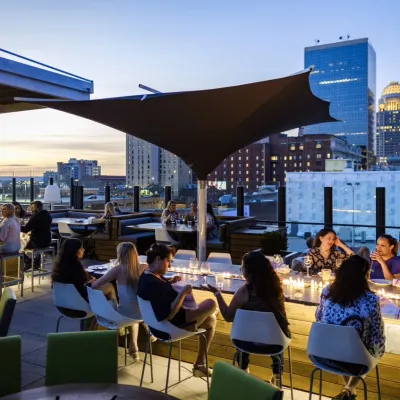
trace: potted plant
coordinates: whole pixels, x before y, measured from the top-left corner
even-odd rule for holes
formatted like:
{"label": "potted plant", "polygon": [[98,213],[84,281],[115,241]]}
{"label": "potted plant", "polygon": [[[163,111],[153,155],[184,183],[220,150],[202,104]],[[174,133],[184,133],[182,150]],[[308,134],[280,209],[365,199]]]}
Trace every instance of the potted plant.
{"label": "potted plant", "polygon": [[276,231],[266,232],[263,234],[261,251],[266,255],[270,255],[279,254],[283,256],[287,255],[288,242],[287,237],[286,230],[282,230],[280,231]]}

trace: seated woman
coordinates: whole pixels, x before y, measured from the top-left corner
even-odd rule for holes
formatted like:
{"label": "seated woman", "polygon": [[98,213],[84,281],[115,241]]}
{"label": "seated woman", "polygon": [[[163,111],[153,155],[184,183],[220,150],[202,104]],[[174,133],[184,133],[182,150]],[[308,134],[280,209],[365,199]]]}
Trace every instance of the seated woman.
{"label": "seated woman", "polygon": [[170,200],[167,205],[167,207],[163,212],[161,216],[161,222],[164,224],[168,224],[172,223],[178,219],[179,219],[179,215],[177,211],[176,210],[176,202],[172,200]]}
{"label": "seated woman", "polygon": [[395,278],[400,278],[400,257],[397,256],[399,248],[399,242],[394,238],[390,235],[385,234],[378,238],[377,243],[376,251],[371,253],[371,258],[373,262],[371,268],[371,279],[381,279],[392,280]]}
{"label": "seated woman", "polygon": [[15,208],[15,216],[20,219],[25,218],[27,215],[27,213],[23,208],[19,202],[12,202]]}
{"label": "seated woman", "polygon": [[[316,312],[316,320],[321,323],[348,326],[353,326],[357,331],[367,349],[373,357],[379,359],[383,356],[385,349],[384,327],[380,309],[379,298],[369,289],[368,280],[370,270],[368,261],[357,254],[344,261],[336,273],[335,281],[324,289],[321,296],[321,302]],[[333,398],[344,400],[355,399],[356,387],[361,379],[352,377],[345,377],[345,387],[341,393]],[[344,363],[330,360],[320,359],[322,363],[333,366],[351,374],[357,375],[361,373],[359,365]]]}
{"label": "seated woman", "polygon": [[166,279],[163,275],[166,274],[173,258],[172,253],[170,248],[163,244],[153,244],[147,253],[147,259],[148,267],[141,276],[139,280],[138,291],[138,296],[145,300],[150,301],[155,315],[158,321],[168,320],[174,325],[183,329],[196,328],[202,328],[206,330],[205,334],[207,343],[206,347],[203,340],[199,340],[199,349],[197,358],[193,368],[193,375],[197,377],[211,376],[211,371],[206,369],[205,362],[205,355],[209,348],[210,344],[215,332],[216,319],[215,315],[216,305],[214,300],[206,300],[198,304],[198,309],[194,310],[186,310],[182,307],[185,297],[191,293],[192,289],[191,285],[185,285],[179,293],[170,285],[182,279],[178,276],[171,280]]}
{"label": "seated woman", "polygon": [[207,239],[212,239],[218,237],[218,222],[215,216],[211,203],[207,203],[207,207],[206,211],[207,211],[206,217],[207,231]]}
{"label": "seated woman", "polygon": [[[81,241],[76,238],[69,238],[64,240],[60,248],[58,255],[52,274],[52,281],[69,284],[73,284],[81,296],[87,301],[88,301],[87,287],[97,280],[88,274],[84,269],[80,260],[83,258],[85,251]],[[109,300],[116,302],[116,296],[114,287],[110,284],[102,286],[102,290]]]}
{"label": "seated woman", "polygon": [[15,208],[13,204],[10,203],[2,205],[1,210],[2,215],[3,219],[0,223],[0,253],[15,253],[19,251],[21,247],[20,234],[20,225],[18,220],[15,216]]}
{"label": "seated woman", "polygon": [[[237,309],[266,312],[272,312],[275,316],[279,325],[286,336],[290,338],[291,336],[285,310],[285,299],[281,282],[270,262],[260,251],[253,251],[244,255],[242,262],[242,270],[246,283],[237,290],[229,306],[226,303],[219,290],[208,284],[209,290],[213,292],[216,297],[220,311],[226,322],[233,322]],[[273,369],[273,381],[279,385],[279,364],[283,363],[283,354],[280,362],[273,358],[272,371]],[[239,365],[241,360],[240,368],[248,371],[248,367],[250,360],[248,353],[242,353],[242,357],[238,357]],[[251,329],[257,327],[248,327]]]}
{"label": "seated woman", "polygon": [[[144,264],[140,264],[137,251],[135,245],[130,242],[122,242],[117,247],[117,265],[111,269],[102,277],[93,283],[91,287],[96,290],[101,289],[112,281],[116,281],[119,300],[118,311],[129,318],[141,320],[142,318],[137,299],[137,290],[139,278],[142,273],[148,266]],[[130,330],[130,340],[129,353],[135,362],[139,360],[139,351],[137,343],[139,328],[139,324],[135,324],[129,328]]]}
{"label": "seated woman", "polygon": [[191,204],[191,211],[186,214],[184,218],[184,223],[190,222],[188,221],[195,222],[197,219],[198,212],[197,209],[197,202],[195,201],[194,200]]}
{"label": "seated woman", "polygon": [[[307,255],[313,260],[310,269],[310,274],[316,274],[323,269],[330,269],[334,272],[336,269],[336,261],[343,261],[353,254],[354,256],[354,252],[341,241],[334,230],[326,228],[319,231],[316,236],[312,248]],[[344,252],[337,250],[336,247],[341,248]]]}

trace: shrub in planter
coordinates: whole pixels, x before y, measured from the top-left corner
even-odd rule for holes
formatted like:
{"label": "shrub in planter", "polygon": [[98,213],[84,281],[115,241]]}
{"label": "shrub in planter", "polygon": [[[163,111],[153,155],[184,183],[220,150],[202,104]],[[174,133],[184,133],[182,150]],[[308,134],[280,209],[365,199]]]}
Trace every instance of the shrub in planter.
{"label": "shrub in planter", "polygon": [[288,243],[286,231],[274,231],[272,232],[265,232],[263,235],[261,251],[266,255],[271,255],[278,254],[285,255],[288,247]]}

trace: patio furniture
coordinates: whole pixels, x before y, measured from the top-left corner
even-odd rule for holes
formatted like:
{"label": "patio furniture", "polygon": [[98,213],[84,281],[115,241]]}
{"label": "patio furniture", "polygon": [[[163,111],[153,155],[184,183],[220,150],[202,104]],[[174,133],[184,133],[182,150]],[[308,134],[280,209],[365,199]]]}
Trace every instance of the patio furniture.
{"label": "patio furniture", "polygon": [[96,317],[98,324],[110,330],[114,330],[119,331],[122,327],[125,331],[125,336],[124,355],[125,367],[127,364],[127,356],[128,352],[127,345],[127,339],[128,335],[127,328],[132,325],[141,323],[143,320],[137,320],[129,318],[119,313],[107,300],[103,292],[99,290],[94,290],[89,287],[87,288],[90,306],[92,310]]}
{"label": "patio furniture", "polygon": [[172,238],[169,234],[167,230],[163,228],[158,228],[156,229],[155,230],[155,238],[157,243],[161,243],[165,244],[169,246],[180,246],[180,243]]}
{"label": "patio furniture", "polygon": [[196,252],[193,250],[187,250],[179,249],[174,256],[174,259],[183,260],[189,260],[193,258],[196,258]]}
{"label": "patio furniture", "polygon": [[[3,288],[14,285],[18,284],[18,289],[21,284],[21,297],[23,297],[23,289],[24,275],[23,268],[20,266],[23,265],[23,254],[19,252],[14,253],[1,253],[0,256],[0,295]],[[7,276],[7,260],[17,259],[17,276]]]}
{"label": "patio furniture", "polygon": [[218,400],[222,399],[237,400],[249,399],[254,400],[281,400],[283,397],[283,392],[274,386],[259,379],[233,366],[221,361],[215,362],[213,373],[213,377],[209,393],[208,400]]}
{"label": "patio furniture", "polygon": [[[279,385],[282,389],[282,384],[283,366],[280,362],[280,357],[288,348],[291,395],[292,400],[294,400],[293,393],[293,377],[292,372],[291,349],[290,347],[291,339],[284,334],[277,321],[273,313],[243,310],[239,309],[236,312],[231,331],[231,339],[233,344],[239,351],[264,356],[269,356],[279,361],[280,365],[279,374],[280,376]],[[236,353],[233,361],[235,364]]]}
{"label": "patio furniture", "polygon": [[90,332],[52,333],[47,336],[47,352],[45,385],[49,386],[76,383],[118,383],[118,377],[117,371],[118,363],[117,331],[97,331]]}
{"label": "patio furniture", "polygon": [[63,240],[63,239],[74,238],[81,238],[83,237],[79,234],[73,231],[69,226],[67,222],[58,222],[59,243],[58,249],[60,247]]}
{"label": "patio furniture", "polygon": [[213,262],[217,263],[233,265],[232,264],[231,254],[227,253],[211,252],[208,257],[207,261],[209,262]]}
{"label": "patio furniture", "polygon": [[0,352],[2,360],[0,364],[0,397],[21,391],[21,336],[11,336],[0,338]]}
{"label": "patio furniture", "polygon": [[83,321],[94,317],[93,313],[88,302],[82,297],[73,284],[66,284],[58,282],[53,282],[53,296],[54,304],[62,315],[57,319],[56,332],[60,331],[59,330],[60,320],[63,318],[77,319]]}
{"label": "patio furniture", "polygon": [[[37,277],[39,278],[39,285],[40,283],[40,278],[45,279],[43,278],[52,272],[44,268],[46,265],[51,264],[53,269],[55,258],[55,248],[49,246],[45,248],[29,249],[24,249],[24,253],[30,256],[31,260],[31,269],[25,273],[31,274],[31,291],[34,292],[34,278]],[[40,255],[40,267],[35,270],[34,265],[34,260],[36,255]],[[52,262],[46,261],[46,254],[48,254],[50,253],[52,260]]]}
{"label": "patio furniture", "polygon": [[[192,377],[191,375],[181,381],[181,340],[196,336],[199,336],[199,340],[203,340],[206,341],[205,333],[205,329],[199,329],[195,332],[191,332],[177,327],[167,320],[159,321],[157,320],[150,302],[138,297],[139,305],[144,321],[148,326],[151,333],[155,337],[161,342],[168,343],[169,345],[169,351],[165,392],[166,394],[169,388],[168,384],[169,380],[170,367],[172,351],[172,345],[174,342],[178,342],[179,349],[178,368],[178,382],[173,385],[174,386]],[[151,338],[149,334],[147,342],[140,385],[142,387],[148,352],[150,352],[150,359],[152,365],[152,359]],[[206,359],[206,369],[208,369],[208,356],[206,351],[205,357]],[[207,389],[209,389],[209,379],[208,375],[206,379],[207,385]],[[153,374],[151,369],[152,380],[153,382]]]}
{"label": "patio furniture", "polygon": [[66,400],[75,400],[80,397],[85,400],[94,400],[105,399],[110,400],[114,399],[147,400],[177,400],[177,398],[154,390],[129,385],[117,384],[72,384],[43,387],[24,391],[2,398],[2,400],[30,400],[34,399],[47,400],[53,400],[57,399]]}
{"label": "patio furniture", "polygon": [[14,290],[8,287],[4,291],[0,300],[0,337],[4,337],[7,336],[12,319],[16,303],[16,296]]}
{"label": "patio furniture", "polygon": [[[310,400],[311,400],[315,373],[320,371],[320,378],[319,393],[322,394],[322,371],[326,371],[338,375],[359,377],[363,385],[364,393],[364,400],[368,399],[367,385],[363,376],[369,373],[372,369],[376,368],[376,374],[378,394],[378,398],[381,399],[380,382],[378,364],[379,360],[373,357],[369,352],[362,341],[356,329],[352,326],[344,326],[314,322],[311,328],[307,348],[308,357],[316,367],[311,373],[310,388]],[[331,360],[340,363],[352,364],[352,370],[360,370],[355,374],[346,372],[338,366],[336,367],[331,363],[324,363],[321,359]]]}

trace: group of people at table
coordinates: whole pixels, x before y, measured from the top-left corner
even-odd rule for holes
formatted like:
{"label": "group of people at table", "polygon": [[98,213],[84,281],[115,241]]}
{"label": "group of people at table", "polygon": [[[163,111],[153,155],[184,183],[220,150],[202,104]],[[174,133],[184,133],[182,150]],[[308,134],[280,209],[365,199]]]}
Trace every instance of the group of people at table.
{"label": "group of people at table", "polygon": [[[88,301],[87,287],[101,291],[121,314],[136,320],[142,319],[137,296],[151,303],[155,316],[159,321],[166,320],[179,327],[190,330],[201,328],[206,330],[207,344],[200,340],[198,355],[193,367],[194,375],[200,377],[211,375],[211,370],[206,368],[205,357],[215,332],[217,311],[227,322],[232,322],[238,309],[273,313],[286,337],[290,337],[290,327],[285,310],[285,298],[281,281],[270,261],[259,251],[253,251],[244,255],[241,267],[245,282],[235,293],[231,302],[227,304],[221,293],[216,287],[209,285],[202,287],[214,294],[215,299],[207,299],[198,304],[196,309],[184,309],[184,299],[192,293],[192,285],[180,286],[179,292],[174,284],[181,280],[180,276],[165,278],[173,260],[173,249],[163,244],[153,244],[147,251],[147,263],[140,263],[138,253],[134,244],[130,242],[120,243],[117,248],[117,264],[99,279],[92,277],[84,268],[81,262],[85,252],[81,239],[69,238],[62,242],[52,274],[52,281],[73,284],[84,299]],[[389,279],[400,278],[400,259],[397,255],[399,244],[391,235],[383,235],[378,239],[376,249],[368,259],[356,254],[342,242],[332,229],[323,229],[318,233],[308,254],[312,259],[312,273],[328,268],[335,272],[334,281],[323,289],[321,300],[316,312],[316,320],[322,323],[354,326],[370,354],[377,359],[381,358],[385,350],[384,326],[381,314],[379,298],[369,287],[370,277]],[[3,219],[0,225],[0,239],[6,251],[20,250],[19,232],[31,232],[30,246],[47,245],[51,238],[51,217],[40,202],[32,202],[31,207],[32,216],[25,226],[21,226],[15,214],[17,205],[7,204],[2,206]],[[342,391],[334,398],[344,400],[355,399],[359,378],[347,378]],[[130,327],[130,339],[129,352],[134,361],[139,361],[139,351],[137,343],[139,324]],[[243,353],[236,358],[240,367],[249,373],[250,354]],[[276,384],[279,377],[279,362],[275,358],[272,365],[273,375],[270,382]],[[325,360],[351,373],[351,365]],[[173,202],[163,214],[164,219],[171,218],[174,209]]]}
{"label": "group of people at table", "polygon": [[[166,320],[181,328],[190,330],[200,328],[206,329],[207,345],[200,341],[198,355],[193,367],[194,375],[200,377],[213,373],[205,365],[205,353],[209,347],[214,335],[216,324],[216,313],[220,312],[225,321],[232,322],[238,309],[273,313],[286,337],[291,337],[290,327],[285,310],[285,298],[281,281],[270,261],[259,251],[253,251],[244,255],[241,267],[245,282],[235,293],[231,302],[227,304],[220,291],[212,285],[202,287],[214,294],[215,299],[207,299],[198,304],[196,309],[184,309],[185,298],[192,294],[192,286],[188,284],[180,287],[179,292],[174,284],[181,280],[180,276],[169,278],[165,277],[173,261],[173,249],[163,244],[153,244],[147,252],[147,263],[140,263],[135,245],[129,242],[120,243],[117,248],[117,264],[104,275],[98,279],[93,278],[83,267],[80,261],[84,254],[81,241],[77,239],[67,239],[62,244],[52,276],[53,281],[74,284],[83,298],[87,300],[87,286],[102,291],[117,309],[122,314],[134,319],[142,319],[137,296],[150,302],[156,317],[159,321]],[[336,273],[334,281],[323,289],[321,300],[316,312],[316,320],[322,323],[354,326],[370,354],[377,359],[381,358],[385,351],[384,323],[381,314],[379,298],[369,287],[371,264],[375,274],[394,278],[399,276],[397,251],[399,243],[389,235],[385,235],[378,239],[377,250],[371,256],[372,262],[356,254],[341,242],[333,230],[323,230],[316,236],[315,245],[310,251],[315,260],[316,270],[330,266]],[[343,390],[334,398],[345,400],[356,398],[356,389],[360,378],[346,378]],[[139,325],[131,326],[129,352],[135,362],[140,359],[137,341]],[[237,361],[241,369],[249,372],[250,357],[247,353],[238,354]],[[273,360],[271,383],[276,384],[279,377],[279,363],[283,363],[282,357],[280,361]],[[325,361],[356,375],[355,366],[330,360]],[[339,268],[335,262],[339,257],[342,261]]]}

